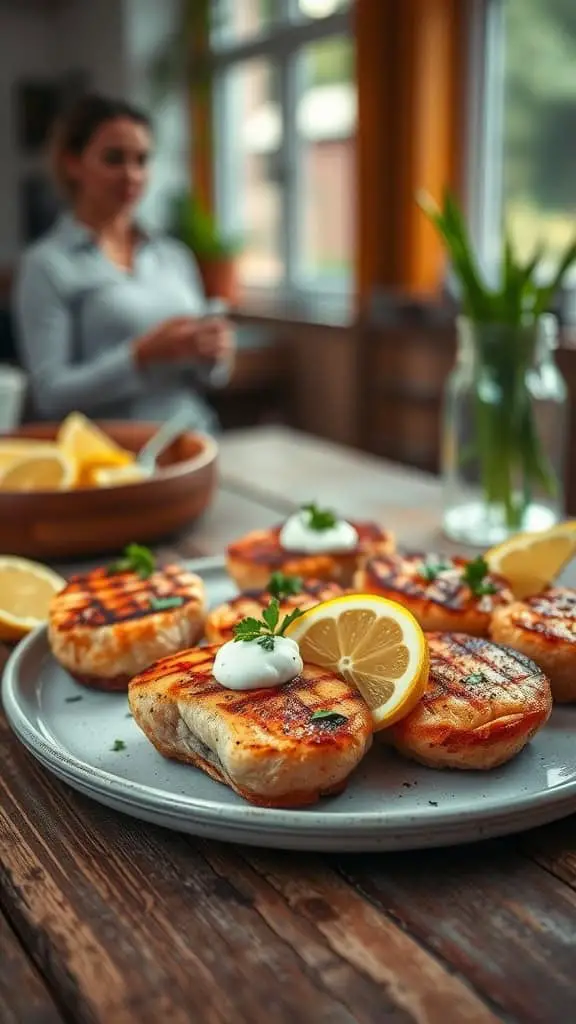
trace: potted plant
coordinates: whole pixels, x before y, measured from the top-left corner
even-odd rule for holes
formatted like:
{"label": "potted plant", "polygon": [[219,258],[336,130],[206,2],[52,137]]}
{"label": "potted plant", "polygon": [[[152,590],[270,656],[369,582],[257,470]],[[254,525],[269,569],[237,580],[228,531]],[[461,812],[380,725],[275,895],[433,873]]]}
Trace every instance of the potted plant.
{"label": "potted plant", "polygon": [[238,240],[226,236],[220,231],[215,218],[201,203],[198,197],[193,194],[186,193],[174,199],[172,221],[172,233],[192,251],[198,264],[207,298],[220,298],[232,305],[236,302],[238,294],[236,267],[236,255],[240,247]]}
{"label": "potted plant", "polygon": [[459,286],[462,314],[457,321],[458,345],[457,362],[445,386],[441,451],[444,482],[444,530],[454,540],[487,547],[500,542],[515,531],[545,529],[560,518],[563,512],[562,488],[567,416],[567,388],[553,356],[557,343],[557,321],[548,311],[564,277],[576,259],[576,240],[567,248],[544,284],[543,251],[540,247],[526,260],[519,257],[505,234],[498,282],[490,285],[481,271],[462,212],[451,195],[447,192],[440,208],[426,195],[418,197],[421,206],[440,234]]}

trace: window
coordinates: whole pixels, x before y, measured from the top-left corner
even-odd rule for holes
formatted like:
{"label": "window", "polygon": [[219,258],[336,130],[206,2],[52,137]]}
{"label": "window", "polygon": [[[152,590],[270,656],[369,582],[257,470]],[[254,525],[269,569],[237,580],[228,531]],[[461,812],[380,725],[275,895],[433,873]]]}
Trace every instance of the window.
{"label": "window", "polygon": [[[576,233],[576,3],[572,0],[484,0],[485,126],[483,168],[487,181],[479,213],[492,238],[485,239],[484,252],[491,261],[495,256],[495,245],[503,216],[519,251],[529,255],[540,242],[550,254],[558,253]],[[477,190],[482,191],[482,184],[479,180]]]}
{"label": "window", "polygon": [[354,226],[354,160],[356,117],[356,90],[349,0],[222,0],[216,5],[213,26],[213,52],[216,71],[215,104],[215,163],[217,208],[223,227],[243,241],[238,270],[246,288],[269,288],[292,293],[349,291],[351,284]]}

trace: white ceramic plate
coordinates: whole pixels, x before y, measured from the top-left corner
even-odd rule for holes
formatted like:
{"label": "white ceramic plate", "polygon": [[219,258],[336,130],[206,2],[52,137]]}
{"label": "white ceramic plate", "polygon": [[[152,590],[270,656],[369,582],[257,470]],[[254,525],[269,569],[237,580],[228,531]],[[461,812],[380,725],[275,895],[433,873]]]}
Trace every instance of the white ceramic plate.
{"label": "white ceramic plate", "polygon": [[[196,769],[161,758],[130,718],[125,695],[93,692],[76,684],[51,658],[45,630],[39,630],[24,641],[11,656],[3,680],[3,703],[12,728],[31,753],[49,770],[81,792],[106,805],[155,824],[219,840],[300,850],[358,851],[419,848],[466,842],[511,833],[542,824],[576,811],[576,708],[556,708],[549,723],[518,758],[503,768],[487,773],[437,772],[412,764],[378,745],[372,749],[343,794],[303,811],[286,811],[255,808]],[[235,593],[219,559],[202,559],[189,565],[204,577],[212,605]],[[117,739],[126,745],[121,751],[112,750]]]}

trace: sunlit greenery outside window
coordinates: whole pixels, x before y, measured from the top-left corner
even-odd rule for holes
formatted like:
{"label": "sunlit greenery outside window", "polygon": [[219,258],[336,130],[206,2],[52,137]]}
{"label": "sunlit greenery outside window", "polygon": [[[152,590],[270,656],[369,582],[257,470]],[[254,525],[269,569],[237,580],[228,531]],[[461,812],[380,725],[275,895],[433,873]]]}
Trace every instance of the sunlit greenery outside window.
{"label": "sunlit greenery outside window", "polygon": [[243,239],[239,265],[241,281],[245,287],[276,289],[283,292],[344,292],[350,289],[353,258],[356,91],[353,43],[350,24],[351,0],[214,0],[212,46],[215,65],[215,166],[218,215],[226,231]]}
{"label": "sunlit greenery outside window", "polygon": [[503,211],[512,235],[521,251],[529,252],[541,240],[553,254],[559,252],[576,233],[576,0],[500,0],[503,4],[504,113],[503,122]]}

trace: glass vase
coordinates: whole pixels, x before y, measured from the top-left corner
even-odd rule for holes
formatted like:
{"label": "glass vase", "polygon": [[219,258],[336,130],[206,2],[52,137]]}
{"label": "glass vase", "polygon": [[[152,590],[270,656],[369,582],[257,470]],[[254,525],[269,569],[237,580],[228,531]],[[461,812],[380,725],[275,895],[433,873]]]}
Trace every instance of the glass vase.
{"label": "glass vase", "polygon": [[568,401],[565,381],[557,366],[554,353],[558,343],[557,321],[549,314],[521,327],[503,324],[477,323],[463,317],[458,320],[457,362],[446,383],[443,410],[442,465],[444,488],[444,531],[452,540],[484,548],[497,544],[518,531],[547,529],[563,516],[563,481],[566,441]]}

